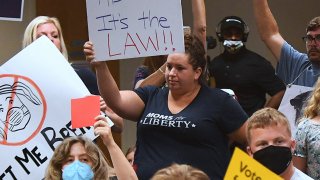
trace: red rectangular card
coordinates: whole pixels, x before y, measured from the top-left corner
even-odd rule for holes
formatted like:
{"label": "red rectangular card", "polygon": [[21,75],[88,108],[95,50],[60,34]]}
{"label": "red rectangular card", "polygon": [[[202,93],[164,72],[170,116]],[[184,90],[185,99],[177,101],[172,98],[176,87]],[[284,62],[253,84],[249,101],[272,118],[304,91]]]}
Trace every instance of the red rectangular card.
{"label": "red rectangular card", "polygon": [[93,126],[93,125],[96,121],[94,118],[100,114],[100,96],[87,96],[83,98],[71,99],[71,120],[72,128],[80,128],[84,127]]}

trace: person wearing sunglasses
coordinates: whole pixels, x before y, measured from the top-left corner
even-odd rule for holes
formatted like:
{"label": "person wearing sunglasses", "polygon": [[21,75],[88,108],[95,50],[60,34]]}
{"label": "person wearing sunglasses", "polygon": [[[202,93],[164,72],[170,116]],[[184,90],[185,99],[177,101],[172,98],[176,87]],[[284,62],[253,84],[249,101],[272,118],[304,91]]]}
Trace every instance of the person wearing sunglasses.
{"label": "person wearing sunglasses", "polygon": [[314,85],[317,80],[320,73],[320,16],[313,18],[308,24],[306,28],[306,35],[302,38],[306,44],[307,53],[302,53],[293,48],[282,36],[279,31],[277,23],[270,9],[268,4],[268,0],[253,0],[254,15],[255,17],[259,33],[261,38],[271,51],[276,58],[278,62],[276,70],[277,75],[288,85],[292,85],[292,84],[310,87]]}

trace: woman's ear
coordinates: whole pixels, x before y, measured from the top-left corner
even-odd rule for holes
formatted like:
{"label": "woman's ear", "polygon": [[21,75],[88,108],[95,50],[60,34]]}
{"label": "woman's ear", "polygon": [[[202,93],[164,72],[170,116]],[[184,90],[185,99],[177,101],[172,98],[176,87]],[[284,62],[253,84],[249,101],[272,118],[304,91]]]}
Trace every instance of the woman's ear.
{"label": "woman's ear", "polygon": [[198,67],[195,71],[195,78],[194,76],[195,80],[199,80],[200,77],[202,73],[202,68]]}

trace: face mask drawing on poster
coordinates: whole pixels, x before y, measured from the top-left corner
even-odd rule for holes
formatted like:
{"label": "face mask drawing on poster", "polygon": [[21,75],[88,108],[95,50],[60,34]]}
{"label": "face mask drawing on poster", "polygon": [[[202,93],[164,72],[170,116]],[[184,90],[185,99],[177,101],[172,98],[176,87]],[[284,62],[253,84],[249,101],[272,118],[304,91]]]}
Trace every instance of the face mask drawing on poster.
{"label": "face mask drawing on poster", "polygon": [[[7,140],[8,136],[8,131],[13,132],[21,131],[27,127],[29,123],[31,118],[31,114],[28,107],[29,106],[25,104],[31,103],[38,106],[41,105],[41,101],[39,99],[32,90],[32,89],[25,84],[21,82],[16,82],[11,85],[9,84],[0,84],[0,140]],[[27,99],[28,103],[25,103]]]}

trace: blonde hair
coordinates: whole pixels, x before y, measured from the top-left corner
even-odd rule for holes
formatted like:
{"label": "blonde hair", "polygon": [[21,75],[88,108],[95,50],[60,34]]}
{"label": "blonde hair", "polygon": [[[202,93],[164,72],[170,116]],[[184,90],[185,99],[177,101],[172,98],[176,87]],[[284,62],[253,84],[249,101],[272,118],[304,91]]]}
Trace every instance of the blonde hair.
{"label": "blonde hair", "polygon": [[304,116],[311,119],[319,115],[320,109],[320,79],[319,77],[314,87],[314,89],[311,94],[307,102],[307,106],[305,108],[304,112]]}
{"label": "blonde hair", "polygon": [[61,47],[61,52],[66,59],[68,60],[68,55],[62,32],[62,29],[60,23],[58,19],[54,17],[43,16],[39,16],[35,18],[30,22],[25,30],[22,44],[23,48],[24,48],[30,44],[37,39],[36,33],[37,31],[38,26],[42,24],[50,23],[54,24],[58,31]]}
{"label": "blonde hair", "polygon": [[275,109],[271,108],[263,108],[263,109],[256,111],[248,120],[247,129],[246,127],[246,132],[248,143],[252,142],[251,141],[251,137],[250,132],[252,129],[269,127],[270,126],[276,126],[281,125],[285,127],[290,136],[291,136],[291,128],[288,120],[283,113],[282,113]]}
{"label": "blonde hair", "polygon": [[183,164],[180,165],[175,163],[170,166],[169,167],[158,170],[151,179],[152,180],[208,180],[210,179],[207,174],[200,170],[189,165]]}
{"label": "blonde hair", "polygon": [[89,156],[93,163],[92,164],[92,169],[94,173],[94,179],[97,180],[103,180],[103,179],[107,180],[108,178],[108,168],[109,166],[105,158],[105,157],[97,145],[95,144],[89,139],[82,136],[77,136],[79,137],[70,137],[63,140],[55,150],[53,155],[46,170],[45,177],[46,180],[58,180],[62,179],[62,167],[63,165],[66,161],[70,153],[70,150],[72,145],[77,143],[81,143],[84,147],[87,154]]}

